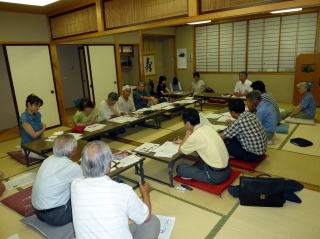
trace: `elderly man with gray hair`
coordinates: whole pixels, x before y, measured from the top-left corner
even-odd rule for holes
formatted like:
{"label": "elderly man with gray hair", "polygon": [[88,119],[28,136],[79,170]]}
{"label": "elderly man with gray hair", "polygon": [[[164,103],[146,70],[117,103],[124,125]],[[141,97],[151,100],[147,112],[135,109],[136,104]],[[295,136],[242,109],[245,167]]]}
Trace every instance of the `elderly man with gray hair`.
{"label": "elderly man with gray hair", "polygon": [[120,116],[121,114],[117,103],[119,98],[117,93],[113,92],[112,92],[110,93],[109,93],[107,98],[106,100],[102,100],[99,107],[99,115],[100,120],[107,120]]}
{"label": "elderly man with gray hair", "polygon": [[75,155],[77,147],[77,142],[73,135],[65,134],[57,137],[54,142],[53,147],[53,155],[44,160],[40,168],[39,169],[32,187],[32,205],[36,210],[36,214],[39,219],[53,226],[62,226],[72,221],[72,210],[70,196],[71,196],[70,189],[71,182],[75,179],[83,176],[81,166],[71,160]]}
{"label": "elderly man with gray hair", "polygon": [[[146,183],[140,186],[140,190],[143,198],[143,202],[137,195],[130,186],[125,184],[116,182],[106,175],[110,172],[112,158],[112,154],[109,147],[102,141],[93,141],[86,145],[82,153],[82,159],[81,164],[84,172],[85,178],[76,179],[72,182],[71,189],[71,193],[73,217],[75,232],[77,239],[86,239],[91,238],[100,239],[129,239],[133,238],[154,239],[158,238],[160,227],[160,223],[158,218],[151,215],[151,205],[149,193],[151,187]],[[134,223],[128,225],[128,219],[132,220]]]}
{"label": "elderly man with gray hair", "polygon": [[119,108],[121,113],[127,114],[136,110],[133,100],[131,96],[131,87],[128,85],[124,85],[122,89],[122,94],[119,98],[118,103]]}
{"label": "elderly man with gray hair", "polygon": [[252,113],[255,113],[257,117],[263,126],[269,143],[272,143],[272,140],[275,133],[278,121],[278,114],[275,108],[271,103],[267,101],[263,101],[262,98],[261,93],[258,91],[253,91],[246,95],[247,103],[247,105],[249,109]]}

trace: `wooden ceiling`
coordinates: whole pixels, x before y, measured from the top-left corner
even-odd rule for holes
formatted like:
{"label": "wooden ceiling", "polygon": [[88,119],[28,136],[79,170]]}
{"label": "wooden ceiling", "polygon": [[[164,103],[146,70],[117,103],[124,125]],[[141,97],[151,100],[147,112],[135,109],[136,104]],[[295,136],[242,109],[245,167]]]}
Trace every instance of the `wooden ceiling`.
{"label": "wooden ceiling", "polygon": [[[79,0],[60,0],[58,1],[53,3],[42,7],[38,6],[25,5],[21,4],[8,3],[4,2],[0,2],[0,10],[9,11],[19,12],[32,13],[45,14],[57,11],[57,10],[68,7],[71,5],[77,4],[83,1]],[[86,2],[90,2],[90,1],[86,1]],[[91,2],[95,2],[93,1],[91,1]]]}

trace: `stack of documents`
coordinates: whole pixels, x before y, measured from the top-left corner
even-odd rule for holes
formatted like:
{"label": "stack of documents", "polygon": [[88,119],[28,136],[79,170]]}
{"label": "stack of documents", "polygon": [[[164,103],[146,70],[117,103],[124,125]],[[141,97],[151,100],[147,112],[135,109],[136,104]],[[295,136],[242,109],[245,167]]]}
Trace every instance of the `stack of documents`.
{"label": "stack of documents", "polygon": [[82,134],[78,133],[67,133],[74,136],[76,140],[78,140],[82,138]]}
{"label": "stack of documents", "polygon": [[190,99],[183,99],[185,100],[176,101],[173,103],[182,104],[190,104],[196,102],[196,100]]}
{"label": "stack of documents", "polygon": [[57,131],[55,132],[44,141],[52,142],[56,139],[55,138],[59,136],[59,135],[63,135],[64,133],[64,131]]}
{"label": "stack of documents", "polygon": [[159,110],[172,105],[172,103],[168,102],[164,102],[154,105],[153,104],[150,108],[155,110]]}
{"label": "stack of documents", "polygon": [[175,217],[166,216],[156,215],[160,221],[160,232],[158,238],[159,239],[170,239],[171,234],[175,223]]}
{"label": "stack of documents", "polygon": [[206,115],[206,118],[215,119],[217,119],[221,117],[223,115],[220,114],[210,113]]}
{"label": "stack of documents", "polygon": [[96,123],[91,125],[85,127],[85,128],[84,130],[88,132],[93,132],[101,129],[105,127],[107,125],[103,124],[100,124]]}
{"label": "stack of documents", "polygon": [[180,145],[169,141],[166,141],[165,143],[158,147],[154,150],[155,154],[154,156],[161,157],[165,157],[169,158],[178,153]]}
{"label": "stack of documents", "polygon": [[134,112],[132,113],[144,113],[142,112],[149,110],[153,110],[150,108],[142,108],[138,110],[137,110]]}
{"label": "stack of documents", "polygon": [[123,115],[125,116],[121,116],[108,120],[113,122],[120,123],[131,122],[136,120],[139,118],[131,116],[127,116]]}
{"label": "stack of documents", "polygon": [[227,122],[225,121],[230,120],[234,121],[235,120],[231,117],[226,116],[222,116],[216,121],[221,122]]}
{"label": "stack of documents", "polygon": [[113,161],[116,165],[118,167],[126,167],[135,163],[141,159],[141,158],[136,155],[132,152],[130,151],[124,150],[114,154],[113,157]]}
{"label": "stack of documents", "polygon": [[134,151],[141,152],[149,153],[150,152],[155,152],[154,150],[159,147],[159,144],[147,143],[145,143],[135,149]]}

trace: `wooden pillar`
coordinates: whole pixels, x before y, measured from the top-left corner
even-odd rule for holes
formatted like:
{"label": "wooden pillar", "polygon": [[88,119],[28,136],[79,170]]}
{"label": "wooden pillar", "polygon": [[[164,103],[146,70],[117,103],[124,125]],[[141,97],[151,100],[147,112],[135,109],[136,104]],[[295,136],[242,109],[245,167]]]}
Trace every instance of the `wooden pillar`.
{"label": "wooden pillar", "polygon": [[144,68],[144,63],[143,59],[144,55],[144,44],[143,39],[142,32],[140,29],[139,34],[140,41],[139,46],[139,63],[140,79],[141,81],[145,81]]}
{"label": "wooden pillar", "polygon": [[116,65],[117,75],[118,93],[120,94],[122,89],[123,83],[122,74],[121,59],[120,52],[120,48],[119,35],[115,34],[117,35],[114,35],[115,43],[115,51]]}
{"label": "wooden pillar", "polygon": [[197,16],[199,11],[198,8],[198,2],[200,1],[196,0],[188,0],[188,16]]}
{"label": "wooden pillar", "polygon": [[97,24],[98,28],[98,32],[102,32],[105,31],[105,26],[104,11],[104,7],[103,0],[96,0],[95,2],[96,8]]}
{"label": "wooden pillar", "polygon": [[50,44],[50,53],[52,66],[54,77],[55,86],[56,90],[56,94],[58,101],[59,112],[62,126],[63,125],[68,125],[67,115],[65,109],[64,99],[62,82],[61,77],[58,59],[57,46],[56,44]]}

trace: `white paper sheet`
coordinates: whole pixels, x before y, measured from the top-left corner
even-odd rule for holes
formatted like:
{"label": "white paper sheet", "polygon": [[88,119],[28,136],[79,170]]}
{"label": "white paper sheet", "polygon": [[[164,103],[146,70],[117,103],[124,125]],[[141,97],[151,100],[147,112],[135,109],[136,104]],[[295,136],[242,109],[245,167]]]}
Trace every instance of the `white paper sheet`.
{"label": "white paper sheet", "polygon": [[171,234],[175,223],[175,217],[166,216],[156,215],[159,218],[160,222],[160,231],[158,239],[170,239]]}
{"label": "white paper sheet", "polygon": [[169,141],[167,141],[160,146],[153,151],[155,151],[155,155],[153,156],[164,157],[171,157],[177,153],[178,153],[180,145]]}
{"label": "white paper sheet", "polygon": [[138,119],[137,117],[129,116],[121,116],[108,120],[113,122],[120,123],[130,122],[134,121]]}
{"label": "white paper sheet", "polygon": [[217,121],[220,122],[226,122],[228,120],[233,120],[233,121],[235,120],[231,117],[225,116],[220,117]]}
{"label": "white paper sheet", "polygon": [[141,158],[134,154],[131,155],[126,157],[120,160],[114,160],[120,163],[116,166],[118,167],[126,167],[135,163],[141,159]]}
{"label": "white paper sheet", "polygon": [[185,100],[176,101],[173,103],[182,104],[190,104],[196,102],[196,100],[192,100],[184,99]]}
{"label": "white paper sheet", "polygon": [[20,239],[19,235],[18,234],[14,234],[10,236],[5,239]]}
{"label": "white paper sheet", "polygon": [[57,136],[65,134],[64,133],[64,131],[57,131],[53,133],[53,136]]}
{"label": "white paper sheet", "polygon": [[159,144],[147,143],[145,143],[135,149],[135,151],[140,152],[154,152],[154,151],[158,146],[159,148]]}
{"label": "white paper sheet", "polygon": [[78,140],[82,138],[82,134],[78,133],[67,133],[74,136],[76,140]]}
{"label": "white paper sheet", "polygon": [[183,98],[186,100],[194,100],[194,97],[190,96],[188,97]]}
{"label": "white paper sheet", "polygon": [[100,124],[96,123],[91,125],[85,127],[85,128],[84,130],[88,132],[93,132],[101,129],[105,127],[107,125],[103,124]]}
{"label": "white paper sheet", "polygon": [[32,184],[34,182],[36,174],[35,172],[27,172],[12,178],[7,182],[4,182],[5,185],[7,190],[10,190],[15,189],[15,188],[24,186],[28,184]]}
{"label": "white paper sheet", "polygon": [[206,118],[217,119],[221,117],[223,115],[220,114],[210,113],[206,115]]}

